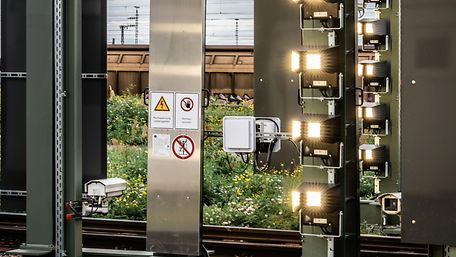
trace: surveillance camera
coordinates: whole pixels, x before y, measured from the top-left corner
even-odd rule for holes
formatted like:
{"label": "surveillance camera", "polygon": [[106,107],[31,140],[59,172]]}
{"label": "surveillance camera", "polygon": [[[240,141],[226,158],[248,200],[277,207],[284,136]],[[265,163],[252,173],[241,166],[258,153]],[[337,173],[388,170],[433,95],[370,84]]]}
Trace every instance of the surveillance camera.
{"label": "surveillance camera", "polygon": [[109,178],[107,179],[93,180],[86,183],[84,188],[86,193],[89,197],[95,197],[110,198],[122,195],[123,191],[126,189],[127,183],[124,179],[118,178]]}
{"label": "surveillance camera", "polygon": [[401,193],[390,193],[388,194],[383,194],[378,197],[382,207],[382,212],[388,215],[400,215],[401,213]]}

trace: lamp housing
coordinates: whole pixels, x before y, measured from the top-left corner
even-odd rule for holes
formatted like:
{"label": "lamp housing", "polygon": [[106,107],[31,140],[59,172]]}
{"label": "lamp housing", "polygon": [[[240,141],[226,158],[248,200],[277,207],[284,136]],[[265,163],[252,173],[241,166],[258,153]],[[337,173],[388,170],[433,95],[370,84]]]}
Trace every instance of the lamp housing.
{"label": "lamp housing", "polygon": [[388,43],[389,31],[389,26],[388,22],[384,19],[379,19],[381,20],[377,20],[371,21],[372,20],[361,21],[358,25],[358,33],[362,34],[363,42],[363,50],[370,51],[382,50],[382,48],[387,47]]}
{"label": "lamp housing", "polygon": [[364,120],[384,120],[388,119],[388,111],[387,106],[386,104],[370,102],[365,102],[361,107],[362,112],[360,117]]}
{"label": "lamp housing", "polygon": [[304,141],[307,143],[318,143],[316,142],[332,144],[336,143],[341,142],[341,116],[319,115],[305,115],[302,121],[293,121],[293,134],[295,140]]}
{"label": "lamp housing", "polygon": [[366,91],[380,91],[381,88],[387,87],[389,82],[390,70],[389,63],[385,61],[373,61],[369,60],[367,61],[363,61],[359,62],[358,67],[358,74],[362,80],[363,89]]}
{"label": "lamp housing", "polygon": [[[341,196],[342,195],[340,186],[338,185],[319,183],[303,182],[293,193],[293,202],[295,203],[299,202],[299,204],[294,206],[294,211],[301,210],[302,220],[302,225],[331,227],[334,228],[338,226],[339,212],[341,209],[341,205],[342,201]],[[297,199],[299,196],[299,201]]]}
{"label": "lamp housing", "polygon": [[388,161],[388,152],[385,146],[374,145],[368,144],[364,144],[359,147],[359,153],[360,167],[362,172],[368,172],[366,171],[375,172],[378,176],[378,174],[385,173],[387,168],[386,164]]}
{"label": "lamp housing", "polygon": [[342,65],[339,57],[341,49],[339,46],[323,49],[318,49],[300,50],[292,51],[291,56],[291,71],[298,73],[314,74],[329,73],[339,73],[342,69]]}

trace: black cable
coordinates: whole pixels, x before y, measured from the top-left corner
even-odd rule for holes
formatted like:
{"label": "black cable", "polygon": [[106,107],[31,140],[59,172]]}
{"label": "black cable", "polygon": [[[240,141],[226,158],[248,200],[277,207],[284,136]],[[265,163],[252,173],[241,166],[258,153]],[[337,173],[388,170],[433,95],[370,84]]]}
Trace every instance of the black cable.
{"label": "black cable", "polygon": [[[231,170],[232,172],[236,172],[234,168],[232,167],[231,162],[229,159],[229,157],[228,153],[225,153],[227,165],[230,171]],[[246,171],[248,167],[248,165],[245,165],[244,169],[240,172],[242,173]],[[249,163],[244,163],[247,164]]]}
{"label": "black cable", "polygon": [[320,93],[325,97],[329,97],[329,96],[326,89],[320,89]]}
{"label": "black cable", "polygon": [[74,214],[78,217],[82,217],[82,213],[78,212],[74,207],[72,202],[71,201],[68,205],[71,210],[73,213]]}
{"label": "black cable", "polygon": [[328,235],[330,234],[326,227],[322,226],[320,226],[321,231],[325,234]]}
{"label": "black cable", "polygon": [[298,154],[300,154],[300,150],[298,146],[293,140],[289,139],[288,141],[290,141],[294,146]]}
{"label": "black cable", "polygon": [[[242,160],[245,164],[249,164],[250,159],[248,154],[245,154],[241,153],[240,155]],[[245,160],[244,156],[248,156],[247,157]]]}
{"label": "black cable", "polygon": [[270,167],[270,165],[272,160],[272,156],[273,150],[275,147],[276,143],[278,140],[278,138],[274,138],[269,144],[267,156],[266,163],[263,167],[259,168],[258,163],[258,157],[259,157],[258,153],[255,153],[255,157],[254,164],[255,171],[262,172],[263,172],[267,171]]}
{"label": "black cable", "polygon": [[365,9],[360,7],[358,11],[358,18],[360,18],[364,17],[365,13]]}

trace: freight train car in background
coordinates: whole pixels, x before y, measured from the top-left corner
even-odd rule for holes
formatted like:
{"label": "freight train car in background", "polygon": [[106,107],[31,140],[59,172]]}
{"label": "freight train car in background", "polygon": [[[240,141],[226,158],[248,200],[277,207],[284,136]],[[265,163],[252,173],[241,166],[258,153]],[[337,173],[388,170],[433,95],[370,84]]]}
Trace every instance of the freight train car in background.
{"label": "freight train car in background", "polygon": [[[205,87],[214,95],[222,94],[243,96],[247,94],[250,98],[254,96],[254,88],[253,71],[254,55],[252,46],[208,46],[206,49],[205,64],[206,62]],[[117,94],[141,94],[149,85],[149,45],[109,45],[107,59],[108,67],[108,87]]]}

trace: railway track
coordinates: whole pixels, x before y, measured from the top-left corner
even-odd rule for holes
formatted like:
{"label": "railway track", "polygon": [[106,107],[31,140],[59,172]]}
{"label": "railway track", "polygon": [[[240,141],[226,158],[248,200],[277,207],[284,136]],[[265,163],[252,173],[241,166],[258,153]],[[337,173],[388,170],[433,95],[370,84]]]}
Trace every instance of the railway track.
{"label": "railway track", "polygon": [[[235,256],[244,257],[263,257],[282,256],[297,257],[301,256],[301,238],[298,232],[294,231],[273,230],[245,228],[212,226],[203,226],[203,242],[207,249],[216,251],[214,257],[231,257]],[[146,222],[98,219],[88,218],[83,220],[83,237],[84,247],[89,248],[135,250],[144,250],[146,243]],[[361,257],[392,257],[429,256],[429,247],[425,245],[407,244],[401,242],[400,238],[372,236],[361,236]],[[0,214],[0,251],[15,248],[25,241],[26,228],[25,223],[25,215]]]}

